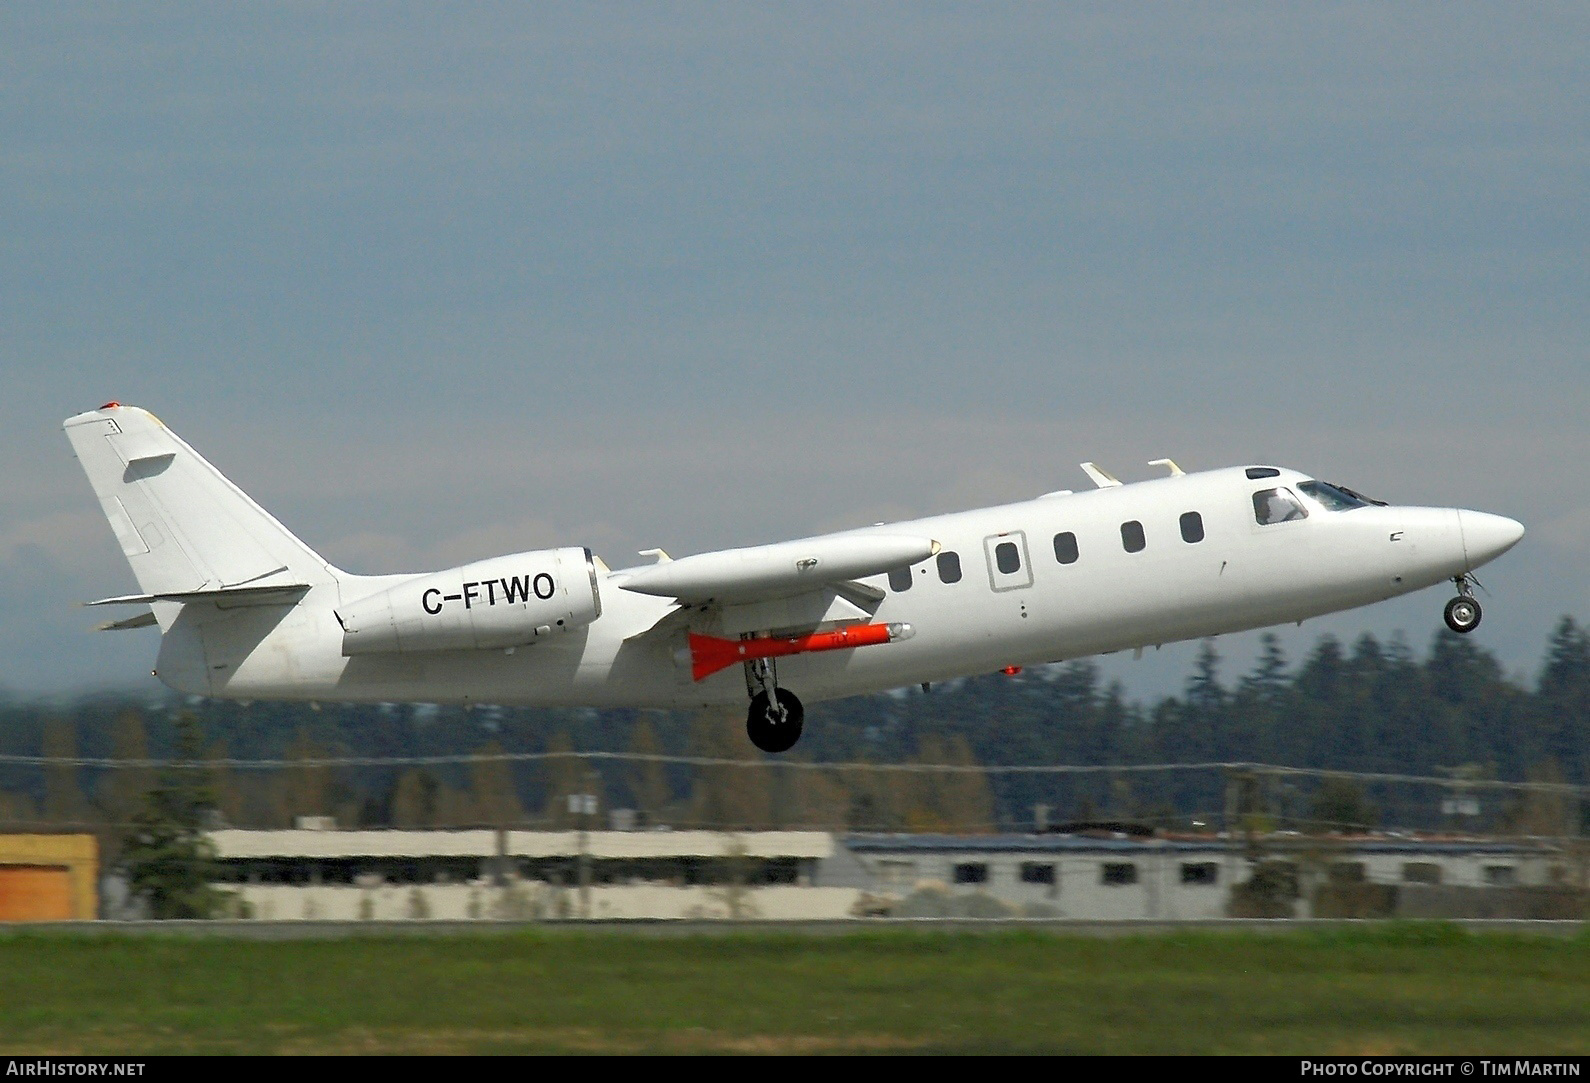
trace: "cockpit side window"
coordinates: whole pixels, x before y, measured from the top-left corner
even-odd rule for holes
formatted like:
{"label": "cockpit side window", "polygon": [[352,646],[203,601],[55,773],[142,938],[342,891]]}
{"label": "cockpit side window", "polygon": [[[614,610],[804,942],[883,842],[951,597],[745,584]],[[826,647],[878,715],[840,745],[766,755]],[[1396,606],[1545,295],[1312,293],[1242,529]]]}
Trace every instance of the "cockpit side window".
{"label": "cockpit side window", "polygon": [[1352,491],[1325,482],[1311,480],[1298,483],[1298,490],[1317,501],[1330,511],[1345,511],[1366,506],[1368,502]]}
{"label": "cockpit side window", "polygon": [[1254,493],[1253,502],[1256,520],[1259,525],[1270,525],[1307,518],[1307,511],[1290,489],[1284,488],[1271,488]]}

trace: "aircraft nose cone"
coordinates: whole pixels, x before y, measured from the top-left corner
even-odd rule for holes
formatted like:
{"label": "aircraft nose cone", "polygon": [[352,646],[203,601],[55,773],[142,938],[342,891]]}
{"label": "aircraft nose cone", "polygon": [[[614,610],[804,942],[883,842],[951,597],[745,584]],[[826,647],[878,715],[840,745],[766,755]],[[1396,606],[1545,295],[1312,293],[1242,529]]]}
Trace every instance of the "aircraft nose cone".
{"label": "aircraft nose cone", "polygon": [[1463,510],[1458,515],[1468,569],[1471,570],[1494,559],[1514,546],[1524,536],[1525,528],[1521,523],[1503,516],[1486,513]]}

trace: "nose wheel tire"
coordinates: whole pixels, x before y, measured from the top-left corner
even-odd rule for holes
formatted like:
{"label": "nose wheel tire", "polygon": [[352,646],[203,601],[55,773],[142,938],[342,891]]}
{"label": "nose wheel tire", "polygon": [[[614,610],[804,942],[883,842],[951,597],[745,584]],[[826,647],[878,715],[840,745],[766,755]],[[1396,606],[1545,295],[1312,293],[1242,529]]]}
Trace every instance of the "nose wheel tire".
{"label": "nose wheel tire", "polygon": [[804,709],[798,697],[781,687],[776,689],[776,705],[771,701],[766,691],[759,692],[751,699],[747,720],[747,734],[753,745],[764,752],[779,753],[789,750],[800,738],[803,727]]}
{"label": "nose wheel tire", "polygon": [[1460,596],[1451,600],[1445,607],[1444,616],[1445,623],[1454,632],[1464,634],[1470,632],[1479,625],[1482,617],[1481,607],[1473,598]]}

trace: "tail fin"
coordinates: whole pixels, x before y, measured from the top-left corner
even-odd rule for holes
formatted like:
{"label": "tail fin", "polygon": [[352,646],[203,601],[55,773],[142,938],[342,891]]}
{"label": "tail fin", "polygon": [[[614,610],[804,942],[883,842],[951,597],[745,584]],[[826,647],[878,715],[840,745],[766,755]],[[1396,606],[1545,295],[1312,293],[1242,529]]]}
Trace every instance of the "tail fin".
{"label": "tail fin", "polygon": [[63,427],[143,591],[153,596],[295,583],[313,585],[335,582],[336,572],[148,411],[114,403],[67,419]]}

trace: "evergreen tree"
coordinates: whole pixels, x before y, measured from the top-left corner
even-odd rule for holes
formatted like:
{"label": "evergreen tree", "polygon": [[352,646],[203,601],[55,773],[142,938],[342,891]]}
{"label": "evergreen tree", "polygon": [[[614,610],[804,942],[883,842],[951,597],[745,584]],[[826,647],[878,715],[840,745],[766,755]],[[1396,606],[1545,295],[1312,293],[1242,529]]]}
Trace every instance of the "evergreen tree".
{"label": "evergreen tree", "polygon": [[[664,765],[655,761],[642,760],[633,762],[629,767],[630,786],[635,806],[647,823],[662,823],[665,812],[673,797]],[[651,720],[643,716],[634,724],[629,743],[629,752],[642,756],[661,756],[663,749]]]}
{"label": "evergreen tree", "polygon": [[564,730],[556,734],[548,744],[547,752],[560,754],[546,760],[544,770],[546,778],[544,816],[554,830],[569,830],[584,823],[583,814],[569,811],[569,796],[579,794],[601,797],[600,777],[588,767],[587,762],[573,755],[563,755],[575,751],[573,740],[568,731]]}
{"label": "evergreen tree", "polygon": [[[471,768],[474,819],[485,825],[505,827],[519,824],[526,818],[513,782],[511,766],[508,761],[497,759],[476,761]],[[503,753],[502,745],[494,739],[478,750],[484,756],[497,756]]]}
{"label": "evergreen tree", "polygon": [[[106,773],[99,787],[100,805],[110,823],[119,829],[125,827],[142,805],[144,795],[153,784],[153,771],[148,767],[127,765],[118,767]],[[150,758],[147,737],[142,717],[137,711],[125,711],[119,715],[113,729],[112,744],[112,757],[126,765],[129,761],[144,761]]]}
{"label": "evergreen tree", "polygon": [[439,782],[432,773],[422,768],[408,768],[401,772],[395,782],[389,805],[389,819],[393,827],[410,829],[435,827],[437,823]]}
{"label": "evergreen tree", "polygon": [[307,727],[301,726],[287,752],[291,765],[287,770],[282,794],[284,804],[279,818],[283,826],[293,826],[299,817],[319,817],[333,814],[331,768],[313,761],[328,759],[329,751],[312,737]]}
{"label": "evergreen tree", "polygon": [[[692,802],[691,821],[703,827],[722,829],[759,829],[772,825],[772,795],[770,769],[717,765],[699,767]],[[743,718],[737,710],[704,709],[698,712],[692,731],[692,753],[703,758],[747,762],[763,759],[746,738]]]}
{"label": "evergreen tree", "polygon": [[214,848],[204,833],[206,815],[215,804],[205,785],[201,737],[196,719],[187,711],[177,719],[176,761],[162,772],[155,786],[147,792],[143,808],[134,816],[133,826],[123,842],[124,862],[132,894],[144,902],[151,917],[160,919],[212,917],[224,898],[212,885],[216,874]]}
{"label": "evergreen tree", "polygon": [[[45,819],[51,823],[65,825],[83,825],[89,820],[89,811],[78,781],[78,766],[70,763],[52,763],[45,769]],[[42,750],[44,757],[59,760],[77,759],[77,739],[75,727],[68,721],[53,717],[44,727]]]}
{"label": "evergreen tree", "polygon": [[223,762],[230,758],[226,743],[220,740],[211,745],[205,757],[209,766],[206,783],[216,802],[216,808],[223,822],[229,826],[243,826],[247,821],[247,804],[244,793],[232,769]]}
{"label": "evergreen tree", "polygon": [[1343,778],[1328,778],[1318,787],[1312,805],[1311,814],[1315,827],[1330,831],[1366,832],[1378,822],[1379,813],[1356,782]]}
{"label": "evergreen tree", "polygon": [[1563,616],[1548,640],[1547,655],[1539,678],[1534,727],[1541,760],[1550,760],[1581,783],[1590,778],[1590,634],[1568,616]]}
{"label": "evergreen tree", "polygon": [[143,806],[145,795],[154,783],[153,771],[148,767],[131,765],[149,759],[147,736],[141,715],[134,711],[125,711],[119,715],[113,728],[112,757],[122,764],[106,773],[99,786],[99,804],[106,820],[106,828],[100,832],[100,860],[108,865],[116,864],[120,855],[121,840],[135,816]]}

